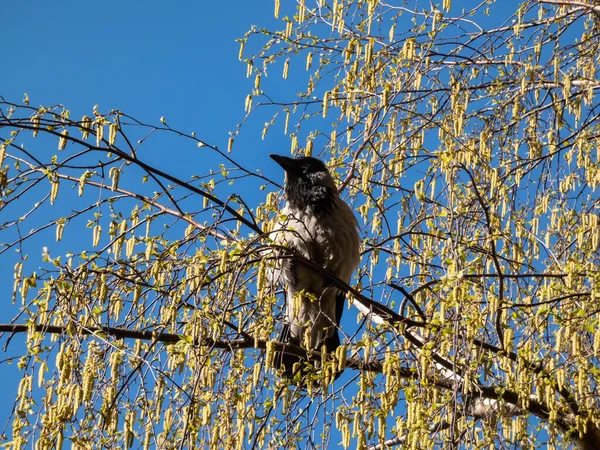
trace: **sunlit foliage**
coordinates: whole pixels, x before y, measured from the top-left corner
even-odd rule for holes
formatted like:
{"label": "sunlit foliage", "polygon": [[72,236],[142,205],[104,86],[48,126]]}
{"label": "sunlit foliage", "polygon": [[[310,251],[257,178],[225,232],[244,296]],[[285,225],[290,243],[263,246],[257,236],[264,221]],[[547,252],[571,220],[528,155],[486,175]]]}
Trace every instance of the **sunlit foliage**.
{"label": "sunlit foliage", "polygon": [[[236,163],[236,129],[221,149],[166,124],[146,124],[119,111],[93,111],[79,120],[62,106],[42,108],[2,101],[0,161],[0,258],[15,270],[14,301],[20,308],[12,324],[0,325],[2,331],[27,333],[26,345],[19,363],[23,375],[6,439],[16,449],[34,441],[37,448],[89,448],[98,444],[112,448],[312,448],[402,445],[408,448],[600,448],[598,383],[600,379],[599,124],[600,7],[582,1],[444,2],[317,0],[290,2],[275,0],[274,13],[281,21],[281,30],[253,28],[240,41],[240,57],[255,86],[244,102],[248,116],[268,116],[263,132],[289,135],[291,154],[310,154],[326,160],[362,224],[362,261],[351,288],[343,329],[345,353],[308,355],[323,361],[312,382],[287,386],[270,367],[282,318],[282,298],[269,276],[276,257],[270,235],[281,201],[273,184],[254,168]],[[149,164],[144,151],[167,140],[171,146],[198,145],[218,161],[191,180],[169,176],[168,164]],[[52,227],[67,249],[63,255],[43,254],[43,271],[28,271],[25,253],[13,260],[14,250]],[[69,229],[88,227],[89,242],[70,242]],[[258,205],[246,192],[263,188],[265,201]]]}

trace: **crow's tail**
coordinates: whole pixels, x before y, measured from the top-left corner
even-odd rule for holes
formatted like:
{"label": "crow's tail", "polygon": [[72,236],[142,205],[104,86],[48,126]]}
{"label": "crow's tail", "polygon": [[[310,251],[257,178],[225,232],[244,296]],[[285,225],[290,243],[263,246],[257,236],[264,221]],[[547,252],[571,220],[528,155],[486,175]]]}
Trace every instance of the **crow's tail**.
{"label": "crow's tail", "polygon": [[[335,353],[337,349],[341,344],[338,327],[339,328],[344,307],[345,297],[345,293],[339,293],[336,298],[335,319],[335,327],[330,327],[325,338],[322,342],[328,354]],[[274,366],[277,370],[283,367],[283,375],[287,378],[293,378],[294,374],[294,364],[305,361],[305,359],[293,354],[285,353],[285,346],[283,352],[276,352],[274,360]],[[299,339],[291,336],[290,327],[289,323],[284,323],[280,336],[279,341],[284,344],[288,343],[301,347]],[[336,375],[336,379],[341,373],[341,372]]]}
{"label": "crow's tail", "polygon": [[[295,373],[293,369],[295,363],[299,363],[305,361],[305,359],[299,356],[285,352],[285,346],[284,348],[284,352],[276,352],[274,360],[274,366],[277,370],[283,367],[283,376],[290,379],[294,378]],[[340,338],[337,329],[335,329],[333,335],[326,337],[323,343],[328,354],[334,353],[341,344]],[[284,324],[279,340],[284,344],[288,343],[293,345],[300,346],[299,340],[290,336],[289,324]]]}
{"label": "crow's tail", "polygon": [[332,335],[326,338],[324,344],[326,348],[328,353],[334,353],[341,344],[339,333],[340,326],[341,324],[341,320],[345,305],[345,293],[341,292],[336,296],[335,321],[335,328]]}
{"label": "crow's tail", "polygon": [[[274,365],[276,369],[283,367],[283,375],[287,378],[293,378],[293,370],[294,364],[302,360],[299,356],[284,352],[276,352],[274,360]],[[300,344],[299,340],[290,336],[290,328],[289,324],[285,323],[281,332],[279,340],[282,343],[288,343],[299,346]]]}
{"label": "crow's tail", "polygon": [[337,329],[333,330],[333,334],[334,335],[326,337],[324,341],[324,345],[326,349],[328,354],[335,353],[337,349],[341,344],[339,333]]}

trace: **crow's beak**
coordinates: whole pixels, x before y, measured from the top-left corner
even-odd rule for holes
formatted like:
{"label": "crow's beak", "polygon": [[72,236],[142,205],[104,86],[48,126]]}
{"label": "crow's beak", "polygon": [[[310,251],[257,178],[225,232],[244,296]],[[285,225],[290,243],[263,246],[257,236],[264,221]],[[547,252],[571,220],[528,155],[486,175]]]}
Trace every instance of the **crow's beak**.
{"label": "crow's beak", "polygon": [[293,158],[288,157],[275,154],[268,155],[283,168],[286,172],[297,173],[299,169],[297,160]]}

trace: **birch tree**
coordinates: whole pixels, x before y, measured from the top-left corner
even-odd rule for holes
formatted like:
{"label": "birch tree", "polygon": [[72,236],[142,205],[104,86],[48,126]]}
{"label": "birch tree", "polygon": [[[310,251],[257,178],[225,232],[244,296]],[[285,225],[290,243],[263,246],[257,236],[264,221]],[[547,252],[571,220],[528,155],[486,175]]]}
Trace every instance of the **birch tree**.
{"label": "birch tree", "polygon": [[[13,309],[0,326],[4,347],[21,349],[16,364],[23,375],[4,437],[15,449],[31,443],[37,448],[270,448],[548,448],[600,448],[598,381],[600,377],[599,166],[598,91],[600,7],[584,1],[460,2],[425,3],[415,1],[303,0],[273,3],[280,30],[253,27],[240,41],[240,68],[256,81],[246,100],[246,119],[219,145],[171,127],[165,120],[152,124],[121,111],[92,111],[74,119],[67,108],[1,100],[0,118],[0,256],[4,267],[14,267]],[[305,259],[275,248],[271,234],[283,201],[276,184],[255,167],[240,165],[236,137],[253,116],[267,117],[262,136],[280,132],[289,137],[290,155],[312,155],[325,160],[361,223],[362,251],[360,268],[348,286]],[[342,326],[343,348],[332,355],[287,345],[285,350],[320,362],[304,382],[288,383],[271,366],[283,317],[283,293],[269,275],[278,258],[293,258],[328,277],[349,296]],[[187,180],[175,177],[167,166],[149,164],[146,152],[167,139],[174,146],[210,152],[220,163]],[[32,240],[60,241],[67,250],[62,254],[19,252]]]}

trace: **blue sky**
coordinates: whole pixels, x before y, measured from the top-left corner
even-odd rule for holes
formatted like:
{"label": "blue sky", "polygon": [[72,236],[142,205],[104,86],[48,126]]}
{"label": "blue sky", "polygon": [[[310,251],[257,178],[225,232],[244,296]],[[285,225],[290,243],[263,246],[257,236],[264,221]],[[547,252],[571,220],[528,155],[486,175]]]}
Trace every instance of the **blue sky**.
{"label": "blue sky", "polygon": [[123,2],[117,6],[98,6],[89,2],[33,2],[26,8],[20,2],[3,2],[0,12],[4,18],[3,31],[11,42],[3,48],[3,60],[6,65],[1,84],[3,95],[20,98],[26,91],[33,103],[63,103],[73,110],[86,110],[99,103],[101,109],[117,108],[152,120],[166,114],[171,122],[185,125],[211,123],[206,129],[208,139],[220,139],[235,123],[235,117],[243,114],[244,96],[253,81],[245,79],[245,66],[237,61],[239,45],[235,42],[253,23],[271,21],[271,2],[229,1],[227,11],[213,2],[176,2],[166,7],[164,2],[144,2]]}
{"label": "blue sky", "polygon": [[[148,122],[157,121],[163,115],[172,127],[186,131],[194,131],[207,142],[222,147],[226,145],[229,133],[244,116],[244,100],[253,85],[253,79],[246,79],[246,65],[238,61],[239,43],[235,42],[254,24],[274,26],[273,3],[269,0],[254,2],[234,0],[225,7],[218,2],[175,2],[168,4],[156,1],[126,2],[99,5],[92,2],[29,2],[27,8],[23,2],[1,2],[0,14],[3,18],[3,33],[10,45],[2,45],[3,72],[0,82],[0,95],[17,102],[27,93],[33,105],[65,104],[75,118],[89,113],[97,103],[101,112],[117,109]],[[260,145],[260,129],[242,135],[252,142],[252,154],[260,153],[265,159],[269,152],[264,143]],[[240,155],[247,154],[248,150],[239,145]],[[178,171],[176,166],[169,171]]]}

